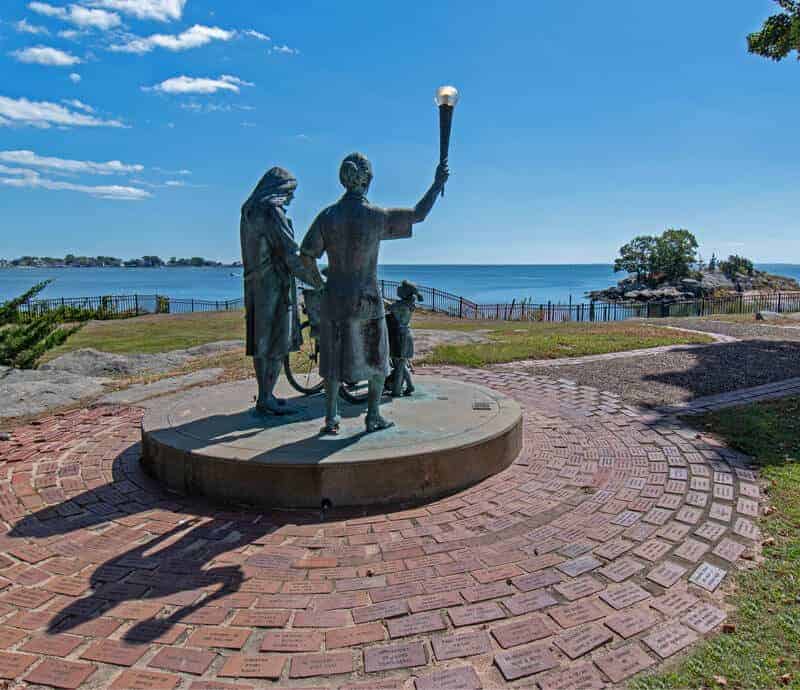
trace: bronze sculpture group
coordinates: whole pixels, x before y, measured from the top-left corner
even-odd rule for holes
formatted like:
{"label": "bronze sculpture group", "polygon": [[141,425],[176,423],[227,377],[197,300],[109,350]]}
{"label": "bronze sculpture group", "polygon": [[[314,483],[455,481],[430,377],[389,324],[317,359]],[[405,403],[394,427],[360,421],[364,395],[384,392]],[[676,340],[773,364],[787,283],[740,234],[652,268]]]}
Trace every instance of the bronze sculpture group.
{"label": "bronze sculpture group", "polygon": [[[291,222],[285,212],[297,186],[295,178],[283,168],[273,168],[266,173],[242,208],[241,229],[247,327],[247,354],[253,357],[258,389],[256,409],[260,414],[281,415],[293,412],[285,400],[275,398],[274,391],[285,355],[300,349],[296,279],[321,291],[321,307],[319,316],[320,376],[325,380],[326,406],[324,432],[334,434],[339,431],[339,388],[343,382],[368,380],[366,428],[369,433],[393,426],[380,415],[379,405],[390,368],[390,355],[395,365],[392,393],[414,392],[408,363],[414,351],[409,326],[417,290],[406,283],[390,316],[397,328],[391,352],[384,303],[378,284],[377,270],[380,241],[412,237],[412,226],[426,219],[450,174],[444,157],[438,166],[433,184],[414,208],[384,209],[370,204],[366,197],[374,173],[368,158],[357,152],[344,158],[338,176],[345,190],[344,196],[317,216],[301,244],[297,244]],[[327,257],[327,281],[322,278],[316,263],[325,253]]]}

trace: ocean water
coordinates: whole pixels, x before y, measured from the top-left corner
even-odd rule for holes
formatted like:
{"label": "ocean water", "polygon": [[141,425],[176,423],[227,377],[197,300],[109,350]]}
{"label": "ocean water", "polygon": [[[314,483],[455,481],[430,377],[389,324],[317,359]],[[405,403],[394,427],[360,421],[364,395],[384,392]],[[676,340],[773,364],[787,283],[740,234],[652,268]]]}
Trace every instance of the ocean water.
{"label": "ocean water", "polygon": [[[411,280],[420,285],[438,288],[482,304],[529,300],[535,303],[561,303],[585,301],[585,291],[607,288],[621,278],[623,274],[615,274],[610,264],[565,264],[561,265],[381,265],[378,277],[388,280]],[[39,281],[49,279],[54,282],[42,293],[42,297],[81,297],[120,294],[159,294],[171,297],[216,300],[234,299],[242,296],[241,269],[227,267],[201,268],[126,268],[0,269],[0,302],[12,298]],[[758,268],[800,280],[800,264],[760,264]]]}

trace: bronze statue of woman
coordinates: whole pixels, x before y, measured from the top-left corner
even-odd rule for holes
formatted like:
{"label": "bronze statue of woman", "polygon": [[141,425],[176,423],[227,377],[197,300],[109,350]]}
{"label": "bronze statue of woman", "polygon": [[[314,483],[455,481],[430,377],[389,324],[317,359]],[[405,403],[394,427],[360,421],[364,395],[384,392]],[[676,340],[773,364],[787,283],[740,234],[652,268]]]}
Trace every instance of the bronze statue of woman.
{"label": "bronze statue of woman", "polygon": [[338,394],[341,383],[368,380],[369,388],[366,426],[368,433],[393,426],[379,414],[379,406],[385,380],[389,372],[389,347],[384,307],[377,276],[380,241],[412,237],[412,225],[423,221],[432,208],[449,175],[447,164],[441,164],[437,167],[434,183],[414,208],[384,209],[370,204],[366,197],[373,175],[369,160],[358,152],[345,157],[340,167],[339,179],[346,191],[339,201],[323,210],[314,221],[302,243],[301,252],[304,264],[312,271],[317,271],[316,260],[327,252],[328,275],[323,296],[320,330],[320,375],[326,380],[326,416],[324,432],[337,433],[339,429]]}
{"label": "bronze statue of woman", "polygon": [[290,352],[299,350],[302,344],[300,332],[295,277],[310,281],[318,280],[318,273],[310,274],[301,261],[291,222],[284,211],[292,201],[297,185],[296,179],[282,167],[272,167],[263,177],[242,207],[240,230],[244,276],[244,292],[246,316],[246,354],[253,358],[258,387],[256,409],[258,413],[281,415],[295,412],[284,401],[275,397],[274,390],[285,358]]}

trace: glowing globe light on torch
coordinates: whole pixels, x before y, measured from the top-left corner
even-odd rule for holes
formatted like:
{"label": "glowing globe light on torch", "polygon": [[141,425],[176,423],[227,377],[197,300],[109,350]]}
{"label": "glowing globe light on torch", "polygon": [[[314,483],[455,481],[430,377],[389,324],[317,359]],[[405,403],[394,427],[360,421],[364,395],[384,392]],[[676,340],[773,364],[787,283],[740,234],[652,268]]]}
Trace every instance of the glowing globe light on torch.
{"label": "glowing globe light on torch", "polygon": [[[454,86],[448,85],[438,87],[436,92],[435,101],[439,109],[440,129],[440,164],[447,165],[449,153],[449,147],[452,119],[454,109],[459,99],[459,92]],[[444,194],[444,188],[442,188],[442,197]]]}

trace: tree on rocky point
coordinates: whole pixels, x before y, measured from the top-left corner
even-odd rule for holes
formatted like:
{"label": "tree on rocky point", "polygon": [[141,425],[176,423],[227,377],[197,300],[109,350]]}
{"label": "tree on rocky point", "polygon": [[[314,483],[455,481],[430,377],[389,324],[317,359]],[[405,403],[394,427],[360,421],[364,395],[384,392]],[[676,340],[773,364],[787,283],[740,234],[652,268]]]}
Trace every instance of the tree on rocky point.
{"label": "tree on rocky point", "polygon": [[686,229],[675,229],[669,228],[656,240],[655,271],[663,274],[667,280],[675,280],[687,277],[691,271],[691,267],[697,260],[698,243],[694,235]]}
{"label": "tree on rocky point", "polygon": [[783,11],[767,18],[764,22],[761,30],[747,35],[748,51],[778,62],[788,56],[792,51],[796,51],[800,61],[800,0],[775,0]]}
{"label": "tree on rocky point", "polygon": [[638,236],[620,248],[618,257],[614,263],[614,272],[625,271],[636,276],[637,282],[652,281],[653,261],[657,240],[654,236]]}

